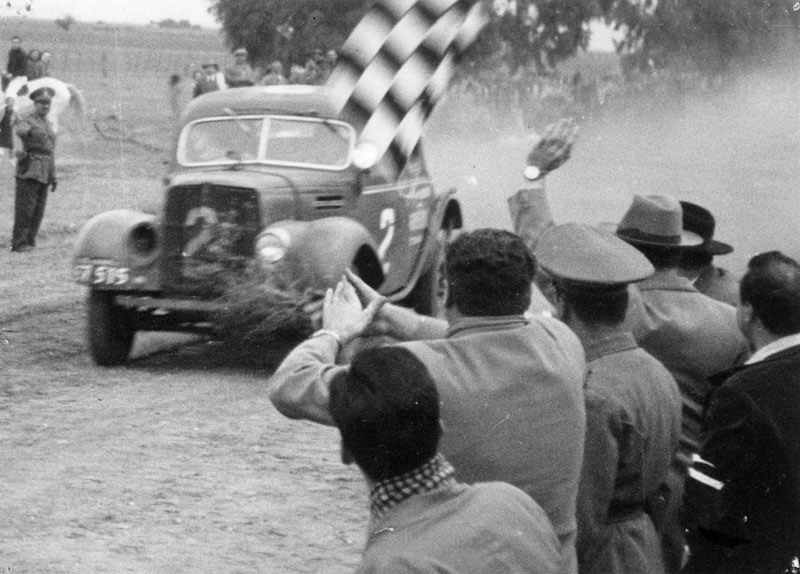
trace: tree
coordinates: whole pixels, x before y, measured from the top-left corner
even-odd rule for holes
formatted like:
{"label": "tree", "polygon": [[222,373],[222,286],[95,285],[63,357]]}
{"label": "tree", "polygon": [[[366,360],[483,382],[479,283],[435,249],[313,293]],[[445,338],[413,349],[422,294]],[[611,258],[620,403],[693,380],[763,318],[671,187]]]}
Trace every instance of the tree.
{"label": "tree", "polygon": [[327,0],[216,0],[210,10],[222,25],[227,44],[232,48],[245,47],[253,63],[265,64],[276,59],[286,63],[303,63],[308,52],[314,49],[338,49],[366,11],[371,2],[367,0],[338,0],[334,2]]}
{"label": "tree", "polygon": [[690,64],[705,74],[718,74],[729,70],[734,63],[760,57],[773,52],[787,42],[797,43],[800,23],[800,5],[793,1],[759,0],[605,0],[607,6],[604,13],[608,21],[626,33],[619,47],[620,51],[636,54],[639,62],[657,67],[682,66]]}
{"label": "tree", "polygon": [[55,24],[61,29],[68,33],[73,26],[76,22],[75,18],[70,15],[66,15],[63,17],[55,20]]}
{"label": "tree", "polygon": [[595,0],[482,0],[492,14],[492,20],[465,58],[474,61],[500,60],[507,65],[512,74],[533,64],[540,75],[553,72],[557,63],[573,56],[578,50],[586,48],[589,40],[588,25],[590,20],[600,15],[599,6]]}

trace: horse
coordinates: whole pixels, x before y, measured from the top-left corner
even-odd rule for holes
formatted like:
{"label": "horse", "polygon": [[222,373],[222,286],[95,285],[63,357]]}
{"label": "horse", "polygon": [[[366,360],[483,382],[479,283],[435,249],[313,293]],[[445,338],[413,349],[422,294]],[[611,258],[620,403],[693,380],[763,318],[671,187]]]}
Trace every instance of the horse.
{"label": "horse", "polygon": [[77,87],[52,77],[45,77],[29,81],[25,76],[18,76],[9,81],[4,91],[3,102],[0,102],[0,121],[6,112],[5,100],[10,97],[14,99],[14,112],[22,114],[33,108],[34,104],[28,95],[41,87],[50,87],[54,92],[48,117],[53,122],[54,131],[58,132],[58,118],[68,107],[74,109],[80,118],[84,117],[86,109],[86,103],[83,95]]}

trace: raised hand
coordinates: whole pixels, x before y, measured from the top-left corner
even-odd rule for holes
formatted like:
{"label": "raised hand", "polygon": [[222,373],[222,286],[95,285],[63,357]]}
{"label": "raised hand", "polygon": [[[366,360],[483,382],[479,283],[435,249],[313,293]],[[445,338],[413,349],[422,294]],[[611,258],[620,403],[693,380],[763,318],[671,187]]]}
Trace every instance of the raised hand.
{"label": "raised hand", "polygon": [[343,277],[334,289],[328,289],[325,296],[322,314],[322,325],[324,329],[335,332],[340,336],[342,344],[346,344],[362,334],[370,325],[376,313],[387,300],[379,295],[363,305],[356,290],[350,282],[347,277]]}
{"label": "raised hand", "polygon": [[548,126],[544,131],[541,138],[529,153],[527,159],[527,166],[537,168],[538,172],[537,176],[541,177],[563,165],[570,157],[572,148],[579,132],[579,127],[573,118],[564,118]]}

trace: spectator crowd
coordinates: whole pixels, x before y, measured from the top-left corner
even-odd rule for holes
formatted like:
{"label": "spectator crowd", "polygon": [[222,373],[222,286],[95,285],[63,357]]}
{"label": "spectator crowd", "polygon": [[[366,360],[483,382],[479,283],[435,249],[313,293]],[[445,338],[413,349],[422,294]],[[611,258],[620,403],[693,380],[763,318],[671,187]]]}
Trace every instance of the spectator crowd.
{"label": "spectator crowd", "polygon": [[210,60],[199,66],[193,64],[188,67],[193,81],[192,93],[194,97],[210,92],[229,88],[260,85],[309,84],[321,84],[326,81],[337,61],[337,54],[333,49],[324,53],[318,48],[309,53],[303,65],[291,65],[288,76],[286,75],[284,65],[280,60],[274,60],[263,69],[252,67],[248,61],[248,51],[240,47],[233,52],[234,63],[222,70],[216,61]]}
{"label": "spectator crowd", "polygon": [[609,227],[553,222],[543,177],[567,158],[570,146],[546,137],[529,154],[525,185],[508,199],[514,232],[485,228],[461,234],[447,247],[444,274],[446,287],[445,318],[426,317],[391,303],[349,271],[324,299],[321,328],[286,357],[269,384],[270,399],[282,414],[338,428],[343,462],[358,465],[369,487],[370,525],[359,573],[752,573],[791,573],[800,569],[800,263],[777,250],[753,256],[741,280],[717,265],[717,259],[734,248],[714,238],[715,218],[705,207],[667,195],[636,195],[617,225]]}

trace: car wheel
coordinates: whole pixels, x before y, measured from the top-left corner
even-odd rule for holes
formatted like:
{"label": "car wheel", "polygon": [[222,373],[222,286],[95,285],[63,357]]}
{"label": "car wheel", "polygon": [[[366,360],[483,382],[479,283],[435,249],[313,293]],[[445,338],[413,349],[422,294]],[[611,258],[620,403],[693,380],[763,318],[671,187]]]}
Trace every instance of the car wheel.
{"label": "car wheel", "polygon": [[410,297],[411,302],[416,312],[434,317],[443,317],[446,292],[446,287],[444,279],[445,263],[445,255],[448,245],[455,238],[457,230],[453,226],[451,220],[443,223],[442,227],[438,230],[435,241],[434,253],[429,267],[420,277]]}
{"label": "car wheel", "polygon": [[135,333],[134,312],[114,304],[113,293],[103,291],[91,290],[88,299],[88,341],[91,354],[96,364],[103,366],[114,366],[124,364],[131,350]]}

